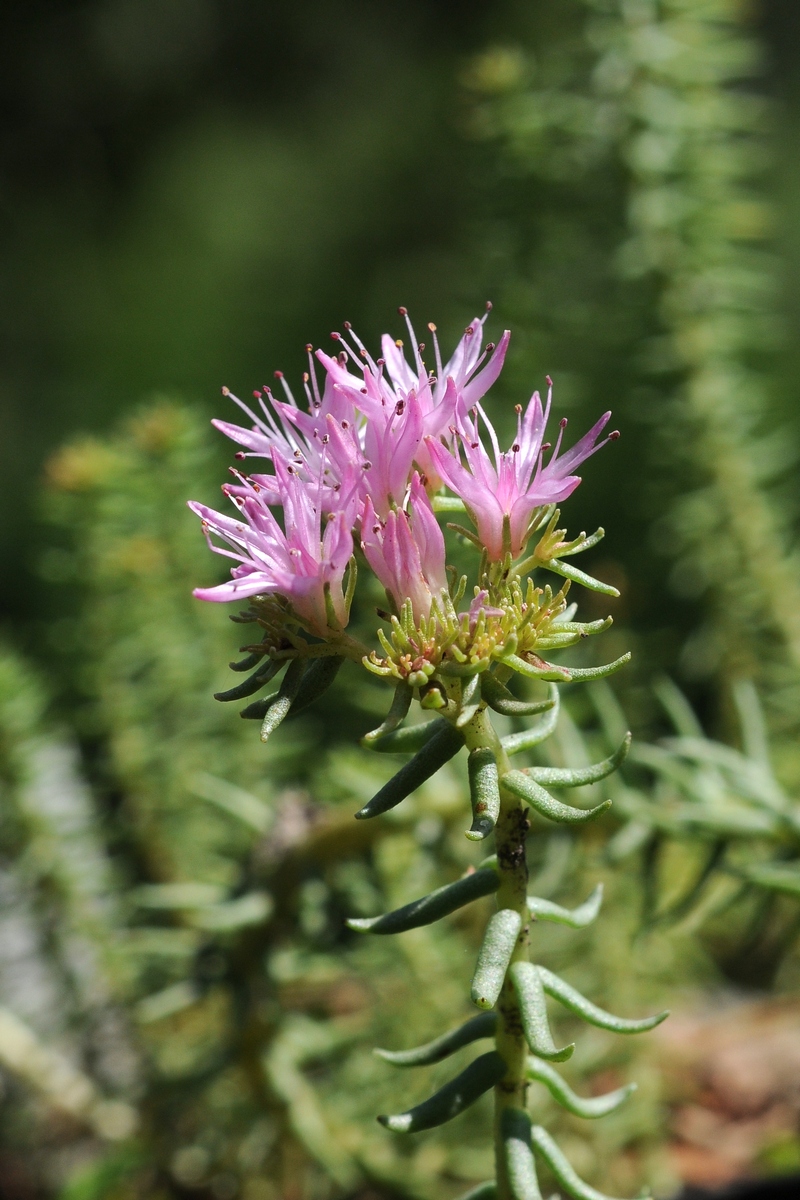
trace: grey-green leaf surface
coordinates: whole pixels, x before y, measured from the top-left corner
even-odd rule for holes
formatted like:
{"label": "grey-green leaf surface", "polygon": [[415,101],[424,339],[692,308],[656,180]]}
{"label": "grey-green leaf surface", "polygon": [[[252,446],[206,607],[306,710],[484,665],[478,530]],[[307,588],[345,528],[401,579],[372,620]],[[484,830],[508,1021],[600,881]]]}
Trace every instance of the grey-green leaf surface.
{"label": "grey-green leaf surface", "polygon": [[463,1047],[480,1039],[493,1036],[496,1028],[497,1016],[496,1012],[485,1012],[477,1015],[458,1027],[419,1047],[404,1051],[392,1051],[376,1048],[374,1053],[391,1064],[400,1067],[408,1067],[430,1065],[441,1061]]}
{"label": "grey-green leaf surface", "polygon": [[533,1149],[546,1163],[559,1185],[574,1200],[614,1200],[584,1182],[579,1176],[555,1142],[542,1126],[533,1126],[531,1130],[531,1140]]}
{"label": "grey-green leaf surface", "polygon": [[506,773],[501,780],[502,786],[524,800],[543,816],[552,821],[565,824],[582,824],[599,816],[611,806],[610,799],[593,808],[585,810],[566,805],[550,796],[547,791],[522,771],[513,770]]}
{"label": "grey-green leaf surface", "polygon": [[587,1119],[595,1119],[600,1118],[616,1110],[636,1089],[637,1085],[632,1083],[600,1096],[588,1098],[582,1098],[576,1094],[549,1063],[532,1056],[528,1061],[527,1075],[530,1080],[542,1083],[561,1106],[574,1115]]}
{"label": "grey-green leaf surface", "polygon": [[608,776],[620,766],[627,756],[631,743],[631,734],[628,732],[615,752],[605,760],[589,766],[576,768],[531,767],[526,769],[527,777],[544,786],[564,787],[568,788],[586,786],[597,782]]}
{"label": "grey-green leaf surface", "polygon": [[566,925],[575,928],[581,928],[587,926],[595,920],[600,910],[603,896],[603,884],[598,884],[589,897],[580,905],[573,909],[567,909],[547,899],[533,896],[528,897],[528,908],[531,916],[539,919]]}
{"label": "grey-green leaf surface", "polygon": [[574,1050],[574,1043],[559,1048],[554,1043],[548,1021],[544,991],[538,967],[529,962],[517,962],[511,968],[509,974],[519,1003],[522,1025],[526,1040],[532,1052],[539,1057],[551,1061],[564,1061],[570,1057]]}
{"label": "grey-green leaf surface", "polygon": [[371,918],[352,918],[347,921],[348,926],[356,931],[380,934],[389,934],[402,932],[432,923],[461,907],[483,896],[489,895],[499,887],[499,876],[495,870],[484,869],[472,872],[396,910]]}
{"label": "grey-green leaf surface", "polygon": [[472,1062],[467,1068],[428,1099],[404,1113],[393,1115],[382,1115],[377,1118],[380,1123],[394,1132],[414,1132],[439,1126],[456,1117],[502,1079],[506,1072],[506,1064],[496,1051],[489,1051]]}
{"label": "grey-green leaf surface", "polygon": [[508,1107],[502,1111],[500,1126],[503,1153],[511,1194],[514,1200],[541,1200],[541,1194],[538,1182],[532,1149],[530,1116],[524,1110]]}
{"label": "grey-green leaf surface", "polygon": [[468,773],[473,819],[470,829],[466,835],[470,840],[483,840],[494,830],[499,814],[501,802],[497,761],[494,752],[488,748],[479,748],[470,752],[468,759]]}
{"label": "grey-green leaf surface", "polygon": [[410,762],[406,763],[378,792],[374,797],[355,814],[357,819],[366,819],[374,817],[392,809],[435,773],[460,750],[464,742],[463,736],[449,723],[444,723],[428,741]]}
{"label": "grey-green leaf surface", "polygon": [[651,1017],[639,1019],[627,1019],[618,1017],[598,1007],[558,976],[542,966],[538,969],[544,991],[559,1002],[565,1007],[591,1024],[617,1033],[630,1034],[648,1031],[662,1022],[669,1014],[667,1010]]}
{"label": "grey-green leaf surface", "polygon": [[479,954],[471,986],[471,998],[478,1007],[486,1009],[492,1008],[499,997],[505,977],[522,925],[522,919],[519,913],[511,909],[499,909],[488,922]]}

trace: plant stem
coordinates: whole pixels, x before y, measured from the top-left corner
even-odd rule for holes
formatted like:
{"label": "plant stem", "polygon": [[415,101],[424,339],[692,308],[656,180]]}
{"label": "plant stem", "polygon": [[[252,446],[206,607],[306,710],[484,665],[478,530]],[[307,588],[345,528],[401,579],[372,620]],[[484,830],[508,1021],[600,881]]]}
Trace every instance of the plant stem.
{"label": "plant stem", "polygon": [[[529,915],[527,907],[528,874],[525,843],[530,826],[527,808],[520,799],[502,787],[502,777],[511,768],[485,708],[481,709],[465,729],[466,743],[469,750],[488,747],[496,754],[501,782],[501,808],[495,831],[497,862],[500,884],[497,894],[497,909],[512,909],[522,915],[522,926],[511,963],[529,959]],[[495,1048],[507,1064],[507,1073],[495,1089],[495,1144],[497,1183],[497,1200],[513,1200],[507,1173],[500,1129],[502,1113],[506,1107],[526,1109],[526,1069],[528,1050],[523,1031],[518,1001],[507,972],[497,1005],[498,1019]]]}

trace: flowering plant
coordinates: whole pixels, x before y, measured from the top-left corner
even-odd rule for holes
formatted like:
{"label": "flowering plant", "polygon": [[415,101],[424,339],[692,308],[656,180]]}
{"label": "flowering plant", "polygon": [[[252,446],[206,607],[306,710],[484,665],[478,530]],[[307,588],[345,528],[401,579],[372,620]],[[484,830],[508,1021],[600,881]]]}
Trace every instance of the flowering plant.
{"label": "flowering plant", "polygon": [[[539,1081],[567,1110],[589,1119],[610,1112],[626,1099],[631,1086],[589,1100],[574,1094],[552,1065],[571,1056],[574,1045],[557,1047],[550,1030],[545,999],[548,995],[590,1023],[624,1034],[650,1029],[667,1014],[635,1021],[612,1016],[530,957],[530,923],[538,918],[581,928],[597,917],[601,889],[573,911],[528,894],[525,841],[530,829],[529,808],[550,821],[576,825],[598,817],[611,801],[587,810],[564,803],[546,789],[580,787],[608,776],[626,756],[630,737],[605,761],[577,770],[511,766],[510,757],[532,749],[553,731],[558,717],[558,684],[607,676],[628,661],[628,654],[603,667],[577,669],[550,662],[552,654],[606,628],[612,619],[580,622],[566,599],[572,581],[609,596],[617,592],[570,564],[570,557],[598,543],[604,531],[568,540],[556,507],[579,486],[579,465],[618,434],[600,439],[611,415],[607,413],[570,449],[561,451],[567,423],[562,418],[555,447],[545,441],[553,390],[517,409],[517,436],[505,452],[480,402],[501,371],[510,335],[482,347],[485,316],[470,323],[449,361],[443,366],[435,326],[429,325],[436,368],[429,371],[405,309],[413,361],[405,356],[403,343],[384,335],[381,357],[374,359],[349,327],[333,336],[339,353],[309,352],[304,411],[279,372],[283,400],[264,387],[253,409],[232,396],[249,418],[249,428],[218,421],[214,424],[239,445],[237,460],[256,459],[257,471],[233,470],[234,481],[222,488],[237,512],[230,517],[193,502],[212,549],[235,560],[230,581],[194,593],[204,600],[249,599],[249,609],[233,619],[259,625],[264,635],[233,668],[254,673],[217,699],[234,700],[252,696],[286,668],[276,692],[247,706],[241,716],[259,719],[265,741],[285,717],[316,700],[348,658],[395,685],[394,698],[385,721],[362,740],[373,749],[414,755],[355,816],[370,819],[397,805],[465,747],[473,818],[466,837],[479,842],[494,837],[494,853],[453,883],[388,914],[348,922],[353,929],[374,934],[397,933],[430,923],[483,896],[496,895],[470,989],[479,1015],[418,1050],[377,1052],[398,1067],[434,1063],[478,1039],[494,1037],[496,1044],[433,1096],[407,1112],[378,1118],[390,1130],[410,1133],[450,1121],[492,1087],[495,1091],[497,1177],[472,1195],[538,1200],[535,1158],[543,1159],[565,1192],[577,1200],[598,1200],[601,1194],[580,1179],[550,1136],[527,1115],[528,1082]],[[378,610],[377,646],[367,646],[347,632],[360,558],[385,588],[387,608]],[[438,514],[463,514],[474,526],[447,525],[478,552],[473,584],[449,567]],[[531,729],[501,738],[492,724],[491,714],[541,717]],[[507,686],[515,675],[549,683],[547,698],[520,701]],[[431,720],[404,726],[413,700],[437,715]],[[564,580],[558,589],[534,579],[543,570]]]}

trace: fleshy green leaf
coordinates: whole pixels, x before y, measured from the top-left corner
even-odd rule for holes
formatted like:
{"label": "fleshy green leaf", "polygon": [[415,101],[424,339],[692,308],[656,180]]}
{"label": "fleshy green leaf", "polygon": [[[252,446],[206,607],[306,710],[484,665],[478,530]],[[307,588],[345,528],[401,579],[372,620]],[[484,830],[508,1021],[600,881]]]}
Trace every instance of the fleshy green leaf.
{"label": "fleshy green leaf", "polygon": [[499,997],[508,967],[521,929],[522,921],[520,914],[513,909],[499,909],[488,922],[479,954],[471,986],[471,998],[478,1007],[485,1009],[492,1008]]}
{"label": "fleshy green leaf", "polygon": [[437,718],[419,724],[398,728],[368,743],[362,742],[371,750],[383,753],[415,753],[419,750],[440,730],[447,724],[444,718]]}
{"label": "fleshy green leaf", "polygon": [[561,1077],[555,1069],[546,1062],[532,1056],[528,1061],[527,1075],[530,1080],[540,1082],[546,1086],[555,1100],[570,1113],[586,1119],[594,1119],[602,1117],[616,1110],[636,1089],[637,1085],[632,1083],[603,1095],[586,1099],[578,1096]]}
{"label": "fleshy green leaf", "polygon": [[593,808],[585,810],[566,805],[550,796],[545,790],[525,773],[513,769],[501,778],[502,786],[524,800],[543,816],[557,823],[572,824],[582,824],[599,816],[612,805],[610,799]]}
{"label": "fleshy green leaf", "polygon": [[576,787],[585,786],[600,781],[618,768],[627,756],[631,743],[631,734],[628,732],[618,748],[612,755],[600,762],[587,767],[573,768],[531,767],[526,769],[526,775],[536,782],[544,786],[563,787]]}
{"label": "fleshy green leaf", "polygon": [[595,920],[600,910],[603,896],[603,885],[599,883],[584,903],[571,910],[563,907],[549,900],[533,896],[528,896],[528,909],[532,916],[539,919],[562,924],[575,928],[581,928],[587,926]]}
{"label": "fleshy green leaf", "polygon": [[505,716],[521,716],[537,715],[548,711],[558,704],[558,693],[557,688],[551,687],[548,700],[532,701],[520,701],[492,674],[488,672],[481,677],[481,687],[482,697],[493,710]]}
{"label": "fleshy green leaf", "polygon": [[386,783],[366,805],[355,814],[356,819],[368,819],[384,813],[397,805],[435,773],[460,750],[464,743],[463,736],[448,722],[439,728],[410,762],[404,765],[391,780]]}
{"label": "fleshy green leaf", "polygon": [[574,1050],[574,1043],[558,1048],[554,1043],[548,1021],[544,991],[540,975],[540,969],[532,963],[523,961],[513,964],[509,973],[519,1003],[522,1025],[526,1040],[532,1052],[539,1057],[551,1061],[564,1061],[570,1057]]}
{"label": "fleshy green leaf", "polygon": [[380,726],[365,735],[362,739],[362,745],[367,746],[376,741],[397,728],[405,718],[409,710],[413,694],[411,689],[405,682],[401,681],[396,686],[389,712]]}
{"label": "fleshy green leaf", "polygon": [[402,932],[432,923],[480,897],[491,894],[499,888],[499,876],[495,870],[485,869],[471,872],[460,879],[398,909],[373,918],[352,918],[347,921],[349,927],[359,932],[369,932],[379,934],[390,934]]}
{"label": "fleshy green leaf", "polygon": [[541,1194],[538,1182],[532,1149],[530,1116],[522,1109],[508,1107],[503,1110],[500,1122],[500,1127],[505,1165],[510,1189],[513,1200],[541,1200]]}
{"label": "fleshy green leaf", "polygon": [[612,1200],[612,1199],[586,1183],[579,1177],[560,1149],[544,1128],[534,1125],[531,1130],[531,1140],[533,1149],[546,1163],[559,1185],[574,1200]]}
{"label": "fleshy green leaf", "polygon": [[408,1067],[430,1065],[441,1061],[459,1049],[480,1039],[493,1036],[496,1028],[497,1014],[493,1012],[485,1012],[477,1015],[458,1027],[422,1046],[405,1051],[390,1051],[378,1048],[373,1051],[376,1055],[395,1066]]}
{"label": "fleshy green leaf", "polygon": [[471,827],[466,836],[471,840],[477,841],[485,839],[494,830],[499,814],[501,802],[497,761],[494,752],[488,748],[479,748],[470,752],[468,760],[468,773],[473,819]]}
{"label": "fleshy green leaf", "polygon": [[490,1051],[473,1061],[466,1069],[427,1100],[404,1113],[390,1116],[381,1115],[376,1119],[392,1132],[414,1132],[439,1126],[456,1117],[502,1079],[506,1072],[506,1064],[496,1051]]}
{"label": "fleshy green leaf", "polygon": [[670,1014],[667,1010],[651,1017],[640,1019],[626,1019],[615,1016],[598,1007],[559,977],[543,967],[538,967],[538,971],[545,992],[558,1001],[569,1010],[591,1024],[620,1034],[630,1034],[648,1031],[661,1023]]}

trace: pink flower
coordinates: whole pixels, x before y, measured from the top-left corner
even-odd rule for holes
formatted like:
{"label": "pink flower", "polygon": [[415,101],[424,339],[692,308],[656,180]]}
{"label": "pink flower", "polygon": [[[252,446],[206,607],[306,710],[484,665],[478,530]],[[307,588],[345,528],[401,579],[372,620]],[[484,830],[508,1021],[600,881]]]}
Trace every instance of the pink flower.
{"label": "pink flower", "polygon": [[369,496],[364,502],[361,521],[361,545],[370,567],[392,597],[398,610],[406,600],[410,600],[415,621],[429,617],[432,599],[447,587],[444,539],[419,475],[416,471],[412,479],[407,509],[390,510],[384,519],[379,518]]}
{"label": "pink flower", "polygon": [[[345,349],[337,359],[318,351],[317,356],[335,386],[366,419],[364,435],[365,454],[373,467],[378,466],[365,485],[379,513],[385,515],[391,505],[401,503],[402,490],[396,480],[405,471],[406,482],[415,461],[427,478],[430,491],[441,486],[425,442],[425,437],[448,437],[450,427],[459,424],[500,375],[511,334],[506,330],[497,346],[490,344],[481,352],[483,325],[489,312],[469,325],[447,364],[443,366],[435,326],[430,324],[437,370],[428,372],[421,356],[425,346],[418,342],[405,308],[398,310],[405,317],[413,349],[414,367],[405,358],[403,343],[384,334],[381,341],[383,357],[375,361],[347,323],[346,328],[356,346],[354,350],[341,335],[334,335]],[[361,373],[355,376],[347,367],[347,358]],[[392,477],[385,473],[390,458],[392,465]],[[391,452],[387,445],[398,444]],[[479,370],[489,354],[489,362]]]}
{"label": "pink flower", "polygon": [[492,457],[481,442],[477,416],[464,418],[458,432],[466,464],[439,441],[428,437],[427,445],[439,475],[463,502],[492,561],[500,561],[509,550],[514,559],[522,553],[529,537],[532,518],[538,507],[566,499],[581,481],[572,471],[605,443],[619,436],[616,430],[600,443],[596,440],[610,419],[610,413],[604,414],[573,448],[559,457],[559,450],[567,420],[562,419],[558,439],[547,466],[543,466],[543,453],[550,447],[542,442],[551,406],[552,386],[544,410],[538,392],[534,394],[524,414],[518,405],[517,437],[509,451],[501,453],[494,428],[479,405],[478,413],[486,427],[493,452]]}
{"label": "pink flower", "polygon": [[[352,526],[355,513],[355,489],[351,484],[341,509],[329,515],[322,530],[321,486],[307,483],[295,466],[288,464],[273,450],[275,476],[283,505],[285,530],[281,527],[256,487],[246,484],[236,490],[225,489],[239,510],[239,518],[228,517],[194,501],[188,505],[201,519],[211,549],[240,563],[231,570],[232,580],[214,587],[195,589],[194,594],[199,599],[224,602],[262,594],[280,594],[288,599],[299,618],[319,637],[328,637],[334,628],[345,628],[348,619],[342,585],[344,574],[353,552]],[[233,549],[227,550],[211,542],[213,534]]]}

